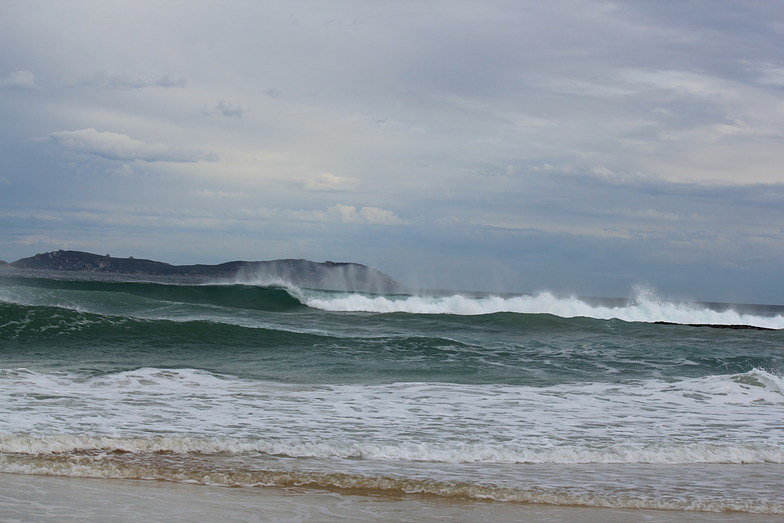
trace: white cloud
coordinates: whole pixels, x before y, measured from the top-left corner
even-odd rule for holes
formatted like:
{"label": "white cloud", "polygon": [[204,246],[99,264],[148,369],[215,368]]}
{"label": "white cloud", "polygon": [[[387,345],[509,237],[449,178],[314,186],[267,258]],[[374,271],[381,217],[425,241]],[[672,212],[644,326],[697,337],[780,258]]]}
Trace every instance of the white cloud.
{"label": "white cloud", "polygon": [[305,180],[304,185],[305,189],[315,191],[327,191],[346,190],[354,188],[357,182],[357,179],[348,178],[335,175],[331,173],[322,173]]}
{"label": "white cloud", "polygon": [[693,214],[690,216],[686,216],[670,212],[665,212],[650,208],[641,210],[617,208],[597,211],[601,214],[623,216],[648,220],[663,221],[682,221],[687,219],[694,220],[703,219],[699,215]]}
{"label": "white cloud", "polygon": [[669,90],[679,94],[685,94],[709,98],[719,98],[732,97],[736,94],[728,81],[706,74],[701,74],[688,71],[672,70],[635,70],[631,69],[621,74],[631,85],[638,85],[656,89]]}
{"label": "white cloud", "polygon": [[762,83],[779,87],[784,86],[784,67],[780,67],[770,64],[765,64],[758,67],[758,81]]}
{"label": "white cloud", "polygon": [[71,151],[90,154],[111,160],[125,161],[166,162],[194,162],[202,160],[215,160],[211,155],[198,152],[178,150],[161,143],[149,143],[135,139],[123,134],[106,131],[98,131],[92,128],[78,130],[54,132],[50,134],[51,138],[62,147]]}
{"label": "white cloud", "polygon": [[253,210],[245,210],[241,212],[247,216],[260,217],[266,219],[280,219],[294,221],[336,223],[397,225],[409,224],[410,222],[401,218],[392,211],[376,207],[366,206],[359,208],[350,205],[336,204],[324,210],[284,210],[265,208],[261,208]]}
{"label": "white cloud", "polygon": [[9,73],[6,77],[0,78],[0,88],[10,88],[35,90],[40,89],[37,83],[35,74],[28,70],[20,70]]}
{"label": "white cloud", "polygon": [[215,191],[207,189],[202,189],[198,190],[192,191],[190,194],[201,197],[208,198],[222,199],[227,198],[238,198],[243,197],[246,195],[241,193],[228,191]]}
{"label": "white cloud", "polygon": [[402,224],[406,222],[398,217],[394,212],[376,207],[362,207],[359,209],[353,206],[337,204],[328,208],[326,215],[343,223],[393,224]]}

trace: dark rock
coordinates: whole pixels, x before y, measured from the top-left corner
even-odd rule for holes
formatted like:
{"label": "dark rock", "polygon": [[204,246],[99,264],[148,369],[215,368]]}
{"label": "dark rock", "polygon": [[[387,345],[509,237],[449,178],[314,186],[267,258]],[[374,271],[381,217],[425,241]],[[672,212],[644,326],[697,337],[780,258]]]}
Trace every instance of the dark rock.
{"label": "dark rock", "polygon": [[659,321],[654,322],[654,324],[667,325],[682,325],[692,327],[703,327],[725,329],[743,330],[747,329],[754,330],[776,330],[774,329],[752,325],[736,324],[683,324],[671,322]]}

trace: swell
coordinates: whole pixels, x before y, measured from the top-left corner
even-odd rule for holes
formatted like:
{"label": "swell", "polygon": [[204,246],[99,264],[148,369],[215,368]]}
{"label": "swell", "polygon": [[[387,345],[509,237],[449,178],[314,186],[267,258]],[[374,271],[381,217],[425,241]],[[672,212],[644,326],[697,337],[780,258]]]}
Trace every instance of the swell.
{"label": "swell", "polygon": [[264,379],[287,379],[295,369],[307,367],[311,362],[297,360],[316,348],[336,343],[336,337],[264,325],[250,327],[202,319],[188,319],[180,321],[104,315],[58,307],[13,305],[0,302],[0,340],[5,368],[56,369],[67,371],[85,372],[90,375],[121,371],[147,366],[166,368],[180,367],[185,360],[194,368]]}
{"label": "swell", "polygon": [[187,319],[180,321],[168,319],[144,318],[98,314],[54,306],[35,306],[11,304],[0,302],[0,311],[2,318],[0,325],[0,340],[13,340],[22,342],[42,340],[76,338],[77,343],[104,343],[109,339],[118,344],[128,340],[154,340],[175,343],[188,339],[199,340],[212,340],[215,344],[232,339],[236,343],[251,338],[255,340],[262,338],[278,343],[300,344],[326,337],[321,335],[261,327],[249,327],[207,319]]}
{"label": "swell", "polygon": [[109,295],[127,295],[165,302],[211,305],[231,308],[280,312],[291,311],[304,308],[303,303],[288,289],[282,286],[262,286],[235,284],[182,284],[151,282],[110,281],[102,280],[71,280],[40,278],[15,278],[13,284],[44,293],[54,291],[77,291],[90,294],[97,306]]}
{"label": "swell", "polygon": [[99,373],[148,367],[178,368],[186,361],[195,368],[253,378],[316,383],[364,383],[426,381],[465,383],[498,383],[540,385],[581,381],[610,381],[671,376],[676,377],[747,372],[758,367],[778,372],[784,364],[780,352],[780,331],[719,331],[580,318],[566,319],[550,315],[502,313],[474,316],[393,314],[375,315],[319,313],[305,308],[304,314],[285,315],[288,321],[280,322],[278,317],[249,317],[212,313],[200,318],[190,314],[174,319],[98,314],[64,307],[21,305],[0,302],[0,336],[6,367],[89,369]]}
{"label": "swell", "polygon": [[0,344],[3,350],[4,368],[58,369],[95,374],[109,373],[146,367],[179,368],[186,361],[193,368],[250,378],[308,383],[327,383],[431,380],[481,382],[498,380],[498,372],[489,372],[473,366],[492,354],[481,355],[481,348],[433,333],[425,334],[375,331],[359,322],[361,328],[324,331],[313,329],[303,317],[282,325],[262,318],[239,319],[231,317],[213,317],[209,319],[161,319],[99,314],[60,307],[19,305],[0,302]]}

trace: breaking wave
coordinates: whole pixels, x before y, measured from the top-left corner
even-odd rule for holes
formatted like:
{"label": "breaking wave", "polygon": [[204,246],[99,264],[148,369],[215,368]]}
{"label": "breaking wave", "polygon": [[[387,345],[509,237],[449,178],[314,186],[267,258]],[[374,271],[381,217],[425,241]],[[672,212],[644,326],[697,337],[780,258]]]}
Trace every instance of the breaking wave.
{"label": "breaking wave", "polygon": [[543,292],[533,295],[471,297],[458,294],[443,296],[377,296],[357,294],[343,295],[302,295],[303,302],[309,306],[329,311],[357,311],[387,313],[397,312],[427,314],[478,315],[505,312],[527,314],[550,314],[565,318],[583,317],[606,320],[617,319],[629,322],[658,322],[700,325],[745,325],[773,329],[784,329],[784,315],[769,316],[738,312],[728,306],[720,310],[695,302],[678,302],[661,299],[648,291],[638,290],[635,298],[626,302],[611,305],[591,302],[602,301],[571,297],[559,297],[549,292]]}
{"label": "breaking wave", "polygon": [[669,300],[658,297],[650,290],[638,288],[632,300],[595,299],[557,296],[549,292],[526,295],[473,295],[459,294],[392,295],[306,289],[277,280],[258,285],[242,283],[180,284],[169,283],[84,280],[59,280],[39,278],[18,278],[12,286],[4,285],[0,289],[0,302],[24,305],[52,306],[104,314],[123,314],[145,309],[159,311],[162,304],[191,304],[197,306],[277,312],[294,312],[308,307],[330,312],[400,313],[472,316],[499,313],[548,314],[564,318],[582,317],[603,320],[616,319],[629,322],[666,323],[694,325],[746,326],[770,329],[784,329],[784,307],[738,306]]}

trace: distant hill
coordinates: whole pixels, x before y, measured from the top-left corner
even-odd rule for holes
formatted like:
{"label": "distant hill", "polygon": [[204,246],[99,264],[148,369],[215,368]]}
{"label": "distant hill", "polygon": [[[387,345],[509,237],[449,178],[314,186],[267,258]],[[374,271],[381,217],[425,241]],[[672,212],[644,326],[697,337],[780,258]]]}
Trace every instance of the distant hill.
{"label": "distant hill", "polygon": [[268,261],[233,261],[215,265],[175,265],[146,259],[128,258],[118,258],[77,251],[58,250],[18,260],[6,265],[18,269],[160,276],[179,276],[236,279],[249,282],[282,280],[303,287],[321,289],[387,293],[405,292],[405,287],[387,275],[375,269],[357,263],[317,262],[301,259],[287,259]]}

